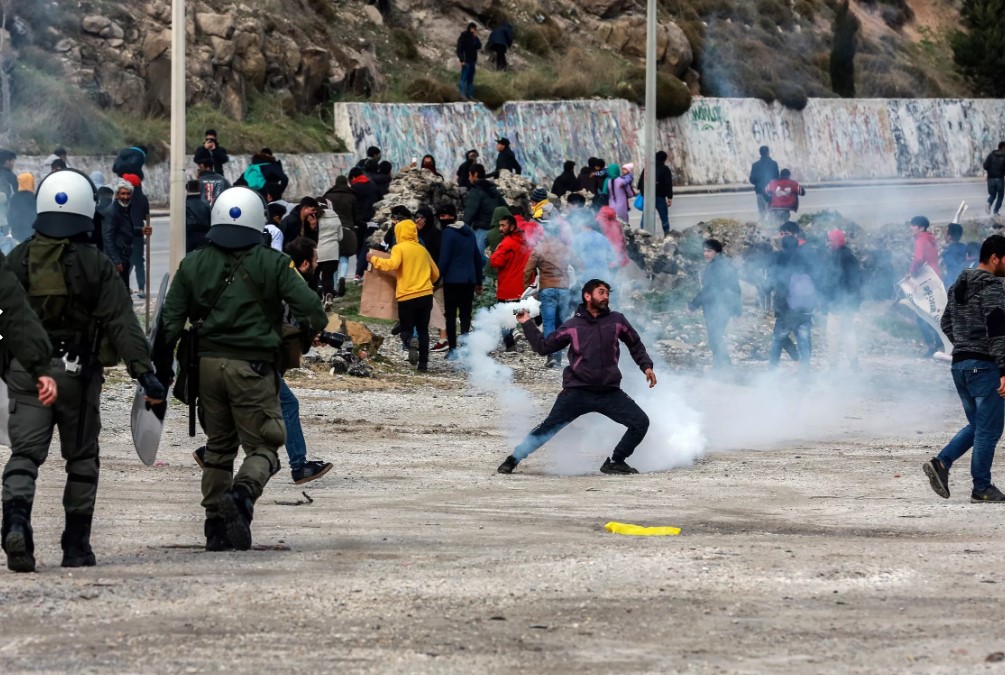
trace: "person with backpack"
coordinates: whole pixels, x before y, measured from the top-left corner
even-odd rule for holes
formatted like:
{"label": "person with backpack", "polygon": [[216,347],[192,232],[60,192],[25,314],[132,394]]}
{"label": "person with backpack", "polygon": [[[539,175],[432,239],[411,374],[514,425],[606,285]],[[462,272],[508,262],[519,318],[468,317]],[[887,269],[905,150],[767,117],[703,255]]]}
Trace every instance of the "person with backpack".
{"label": "person with backpack", "polygon": [[811,335],[813,314],[817,307],[817,291],[809,261],[801,253],[797,236],[781,236],[781,250],[777,252],[769,271],[769,277],[774,299],[775,322],[769,353],[769,367],[774,368],[778,366],[784,343],[792,333],[795,337],[800,369],[805,375],[809,372],[812,349]]}
{"label": "person with backpack", "polygon": [[741,296],[738,275],[731,262],[724,256],[722,243],[715,239],[709,239],[704,242],[704,257],[708,264],[701,277],[701,290],[688,305],[688,311],[703,309],[707,332],[709,348],[712,355],[712,367],[714,371],[727,371],[731,369],[732,364],[726,339],[726,331],[730,320],[741,314]]}
{"label": "person with backpack", "polygon": [[259,152],[252,155],[250,164],[239,178],[234,182],[234,186],[244,186],[254,190],[264,197],[267,183],[278,183],[283,191],[288,187],[289,179],[282,167],[282,162],[274,157],[270,148],[262,148]]}
{"label": "person with backpack", "polygon": [[777,179],[770,181],[764,189],[764,194],[768,201],[769,215],[774,223],[783,223],[789,220],[791,214],[799,211],[799,197],[805,196],[806,192],[804,187],[791,178],[791,173],[789,169],[782,169]]}
{"label": "person with backpack", "polygon": [[61,537],[62,567],[95,566],[96,560],[90,542],[99,478],[99,444],[101,397],[104,368],[123,360],[130,376],[138,380],[150,405],[160,405],[166,397],[166,388],[154,371],[147,342],[127,292],[111,260],[89,243],[97,200],[96,187],[84,173],[69,169],[50,174],[40,182],[37,192],[37,216],[33,225],[36,235],[14,248],[5,265],[28,294],[30,304],[41,320],[53,349],[48,366],[58,389],[58,398],[50,408],[38,404],[37,372],[30,372],[16,360],[9,364],[5,377],[12,405],[8,428],[12,453],[3,472],[2,542],[9,570],[28,573],[36,570],[31,517],[39,469],[48,457],[54,430],[58,426],[66,476],[62,500],[65,513],[65,528]]}

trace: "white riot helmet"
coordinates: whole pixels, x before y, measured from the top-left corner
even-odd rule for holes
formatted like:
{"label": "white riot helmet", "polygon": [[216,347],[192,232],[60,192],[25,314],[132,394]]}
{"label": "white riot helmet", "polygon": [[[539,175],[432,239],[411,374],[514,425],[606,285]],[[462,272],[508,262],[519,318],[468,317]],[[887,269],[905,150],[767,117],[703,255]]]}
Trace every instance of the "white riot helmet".
{"label": "white riot helmet", "polygon": [[97,203],[97,190],[89,178],[79,170],[67,169],[51,173],[42,180],[36,192],[36,210],[37,216],[33,224],[34,229],[44,235],[56,238],[65,238],[94,231],[94,219]]}
{"label": "white riot helmet", "polygon": [[211,213],[211,226],[207,236],[208,240],[220,247],[230,249],[246,248],[252,245],[261,245],[263,240],[263,231],[267,221],[266,206],[264,201],[258,193],[246,187],[239,186],[227,189],[220,193],[213,205]]}

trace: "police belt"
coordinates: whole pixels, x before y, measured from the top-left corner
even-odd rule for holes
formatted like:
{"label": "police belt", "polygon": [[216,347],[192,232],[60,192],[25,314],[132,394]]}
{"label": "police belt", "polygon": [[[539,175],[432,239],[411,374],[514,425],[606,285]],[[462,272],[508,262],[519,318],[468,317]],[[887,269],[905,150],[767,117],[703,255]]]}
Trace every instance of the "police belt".
{"label": "police belt", "polygon": [[54,349],[52,357],[56,359],[63,359],[64,357],[70,360],[78,360],[82,363],[88,362],[92,354],[89,346],[64,341],[60,341]]}

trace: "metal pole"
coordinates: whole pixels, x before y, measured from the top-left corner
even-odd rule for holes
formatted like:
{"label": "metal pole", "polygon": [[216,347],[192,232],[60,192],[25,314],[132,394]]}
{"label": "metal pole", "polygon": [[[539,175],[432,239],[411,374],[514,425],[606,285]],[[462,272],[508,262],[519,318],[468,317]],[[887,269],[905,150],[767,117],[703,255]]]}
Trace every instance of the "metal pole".
{"label": "metal pole", "polygon": [[186,38],[185,0],[172,0],[172,29],[171,114],[170,171],[170,269],[172,273],[176,270],[185,254],[185,182],[184,171],[186,152],[185,144],[186,130],[185,52]]}
{"label": "metal pole", "polygon": [[657,27],[657,0],[648,0],[647,22],[646,69],[646,93],[644,115],[643,165],[645,169],[643,217],[646,229],[654,234],[662,227],[657,224],[655,210],[656,198],[655,153],[657,152],[656,145],[656,91],[657,81],[656,77]]}

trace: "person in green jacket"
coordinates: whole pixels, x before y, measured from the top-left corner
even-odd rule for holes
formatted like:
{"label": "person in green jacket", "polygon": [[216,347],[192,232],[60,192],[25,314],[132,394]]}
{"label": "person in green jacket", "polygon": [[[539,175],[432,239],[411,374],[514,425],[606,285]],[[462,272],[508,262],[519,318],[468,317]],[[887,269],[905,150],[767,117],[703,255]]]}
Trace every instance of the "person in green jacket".
{"label": "person in green jacket", "polygon": [[15,359],[35,380],[39,402],[44,406],[51,406],[55,401],[58,389],[56,381],[51,377],[50,364],[53,352],[52,346],[38,317],[29,304],[25,293],[12,272],[5,268],[6,257],[0,253],[0,332],[2,339],[0,347],[5,353],[0,354],[0,362],[9,363]]}
{"label": "person in green jacket", "polygon": [[[279,376],[276,366],[285,301],[306,338],[313,338],[328,322],[322,303],[300,275],[289,256],[262,245],[262,234],[266,221],[266,206],[259,195],[247,187],[234,187],[222,192],[213,206],[207,246],[184,257],[166,297],[154,349],[159,368],[169,372],[174,349],[187,322],[191,323],[198,336],[198,397],[207,438],[202,485],[207,550],[250,549],[253,508],[272,474],[278,469],[277,449],[285,443],[285,428],[279,402]],[[241,444],[246,456],[236,477],[232,468]]]}
{"label": "person in green jacket", "polygon": [[[3,473],[3,515],[2,536],[9,569],[18,572],[34,572],[35,564],[31,514],[38,472],[48,455],[54,429],[58,427],[61,453],[66,463],[66,483],[63,495],[65,528],[61,538],[63,567],[95,566],[96,558],[89,544],[99,476],[100,400],[104,368],[123,359],[131,376],[139,380],[151,404],[161,403],[167,392],[154,373],[147,342],[126,289],[112,261],[90,243],[98,191],[87,176],[71,168],[49,174],[37,189],[37,216],[33,224],[36,235],[14,248],[5,265],[25,290],[31,307],[41,320],[45,338],[52,344],[47,366],[58,387],[59,397],[50,407],[38,405],[38,379],[45,366],[12,360],[5,370],[10,399],[9,433],[12,453]],[[41,341],[35,349],[45,349]]]}

